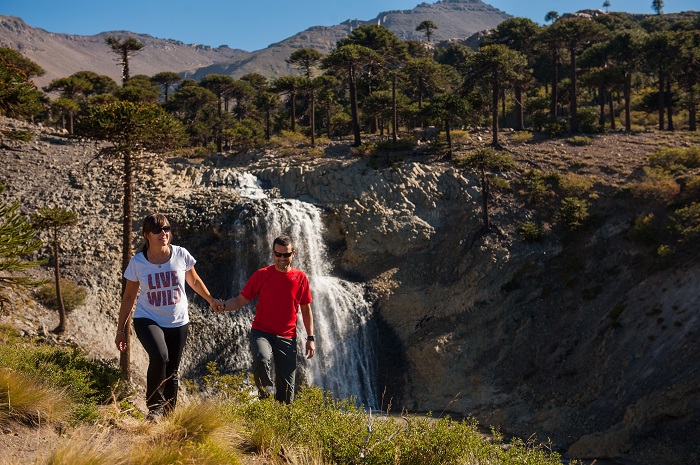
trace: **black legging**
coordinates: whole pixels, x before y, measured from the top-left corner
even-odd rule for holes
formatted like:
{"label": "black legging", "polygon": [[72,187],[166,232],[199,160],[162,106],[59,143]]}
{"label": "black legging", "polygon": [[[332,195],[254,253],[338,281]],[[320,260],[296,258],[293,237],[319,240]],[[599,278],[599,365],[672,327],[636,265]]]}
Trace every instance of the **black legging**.
{"label": "black legging", "polygon": [[164,328],[159,326],[152,320],[145,318],[133,318],[134,328],[137,336],[149,357],[149,363],[147,375],[146,403],[149,410],[164,408],[166,412],[172,410],[176,406],[179,380],[179,366],[189,330],[189,323],[179,327],[171,328]]}

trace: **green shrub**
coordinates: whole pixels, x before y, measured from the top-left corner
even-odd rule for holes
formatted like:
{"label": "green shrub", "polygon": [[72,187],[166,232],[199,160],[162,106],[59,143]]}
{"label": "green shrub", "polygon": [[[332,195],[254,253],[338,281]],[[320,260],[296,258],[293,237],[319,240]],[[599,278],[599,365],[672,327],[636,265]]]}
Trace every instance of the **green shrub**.
{"label": "green shrub", "polygon": [[38,378],[49,385],[57,389],[64,390],[71,399],[77,404],[99,404],[113,400],[113,396],[123,394],[125,390],[118,367],[112,362],[97,360],[90,360],[81,349],[69,347],[64,348],[40,344],[36,345],[11,344],[0,344],[0,365]]}
{"label": "green shrub", "polygon": [[560,208],[557,213],[556,217],[561,226],[568,231],[572,231],[580,228],[589,216],[589,203],[585,200],[571,197],[567,197],[562,200]]}
{"label": "green shrub", "polygon": [[593,107],[579,107],[577,112],[579,128],[582,132],[590,134],[600,132],[599,115],[598,109]]}
{"label": "green shrub", "polygon": [[650,213],[646,214],[642,214],[635,219],[629,233],[631,238],[636,241],[644,244],[651,245],[657,244],[659,239],[659,232],[660,228],[658,222],[654,213]]}
{"label": "green shrub", "polygon": [[[62,299],[64,304],[65,310],[69,312],[84,304],[87,296],[87,291],[85,288],[65,279],[61,279],[60,282]],[[55,282],[43,284],[36,292],[37,298],[41,302],[48,307],[57,310],[58,306]]]}
{"label": "green shrub", "polygon": [[567,139],[566,142],[573,146],[587,146],[591,145],[592,141],[591,137],[585,136],[574,136]]}
{"label": "green shrub", "polygon": [[644,167],[644,176],[642,180],[631,184],[627,187],[632,196],[647,203],[653,203],[665,205],[676,199],[679,195],[680,191],[680,187],[669,172],[658,168],[654,169],[648,167]]}
{"label": "green shrub", "polygon": [[24,142],[28,142],[34,139],[34,135],[35,135],[33,131],[29,130],[14,129],[12,130],[2,130],[1,132],[3,137],[5,137],[10,140]]}
{"label": "green shrub", "polygon": [[533,136],[532,132],[526,131],[519,131],[514,133],[510,136],[510,140],[513,142],[520,143],[525,143],[530,142],[533,140]]}
{"label": "green shrub", "polygon": [[558,181],[558,175],[552,176],[544,174],[541,170],[531,170],[526,172],[521,181],[521,183],[525,189],[520,193],[527,197],[529,202],[538,205],[540,205],[546,202],[555,196],[552,186],[554,180]]}
{"label": "green shrub", "polygon": [[678,235],[680,242],[686,242],[693,238],[700,236],[700,203],[696,203],[694,202],[687,206],[675,210],[671,216],[671,223],[673,231]]}
{"label": "green shrub", "polygon": [[662,148],[649,155],[649,161],[651,166],[657,166],[674,173],[687,171],[689,169],[700,167],[700,147],[695,146],[686,148]]}
{"label": "green shrub", "polygon": [[593,178],[589,176],[584,176],[569,172],[559,178],[559,186],[562,192],[565,197],[579,197],[583,196],[589,192],[593,186],[594,182]]}
{"label": "green shrub", "polygon": [[526,241],[538,241],[542,240],[545,236],[545,231],[543,227],[533,221],[527,221],[520,226],[519,231],[522,238]]}
{"label": "green shrub", "polygon": [[568,126],[565,120],[556,120],[550,119],[542,126],[542,132],[548,136],[553,137],[558,136],[564,134],[568,131]]}

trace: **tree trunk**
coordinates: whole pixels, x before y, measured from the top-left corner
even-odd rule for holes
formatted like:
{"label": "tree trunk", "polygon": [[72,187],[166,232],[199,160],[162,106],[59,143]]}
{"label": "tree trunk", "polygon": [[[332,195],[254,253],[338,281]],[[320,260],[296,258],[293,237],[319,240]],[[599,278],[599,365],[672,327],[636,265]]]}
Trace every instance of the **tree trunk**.
{"label": "tree trunk", "polygon": [[486,172],[484,167],[482,165],[481,171],[482,193],[483,216],[484,226],[485,230],[490,230],[490,219],[488,205],[489,190],[490,190],[488,181],[486,177]]}
{"label": "tree trunk", "polygon": [[66,326],[66,312],[62,296],[60,282],[59,255],[58,226],[53,229],[53,244],[54,266],[54,272],[56,291],[56,298],[59,314],[59,324],[53,331],[54,333],[61,334],[65,332]]}
{"label": "tree trunk", "polygon": [[556,119],[558,115],[557,113],[558,103],[558,73],[557,66],[558,56],[555,52],[553,55],[552,78],[551,100],[550,103],[550,113],[552,118]]}
{"label": "tree trunk", "polygon": [[658,120],[659,124],[658,129],[663,131],[664,127],[664,117],[665,103],[664,99],[665,85],[663,73],[660,70],[658,78]]}
{"label": "tree trunk", "polygon": [[498,72],[495,70],[493,79],[492,108],[492,145],[497,147],[498,143],[498,111],[499,89]]}
{"label": "tree trunk", "polygon": [[359,113],[357,97],[357,86],[354,66],[351,65],[349,70],[350,92],[351,115],[352,121],[354,140],[353,146],[358,148],[361,144],[361,139],[359,119]]}
{"label": "tree trunk", "polygon": [[450,122],[449,118],[445,118],[445,127],[446,139],[448,146],[448,154],[450,159],[452,158],[453,154],[452,140],[451,137]]}
{"label": "tree trunk", "polygon": [[292,132],[296,132],[296,94],[297,93],[293,92],[290,95],[290,103],[291,119],[290,123]]}
{"label": "tree trunk", "polygon": [[598,87],[599,96],[598,94],[599,112],[599,125],[602,131],[604,130],[605,124],[605,112],[606,98],[606,94],[605,90],[602,85]]}
{"label": "tree trunk", "polygon": [[665,96],[667,112],[667,119],[668,123],[667,127],[669,131],[675,131],[673,117],[673,105],[671,89],[671,80],[667,78],[666,83],[666,96]]}
{"label": "tree trunk", "polygon": [[615,112],[614,109],[614,101],[613,96],[611,91],[608,102],[609,107],[610,119],[610,128],[612,131],[616,130]]}
{"label": "tree trunk", "polygon": [[[126,284],[126,280],[123,276],[123,274],[127,267],[132,255],[131,241],[132,221],[133,172],[134,169],[132,155],[131,153],[124,153],[124,177],[123,220],[122,265],[121,270],[122,274],[122,284],[121,295],[123,295]],[[131,360],[131,337],[129,329],[129,317],[125,322],[125,339],[126,349],[120,353],[120,365],[124,379],[131,382],[130,358]]]}
{"label": "tree trunk", "polygon": [[310,128],[311,146],[314,147],[316,146],[315,135],[315,93],[313,87],[310,92],[310,113],[309,117],[310,123]]}
{"label": "tree trunk", "polygon": [[577,110],[577,76],[575,47],[571,46],[570,49],[571,59],[570,57],[571,75],[571,85],[570,106],[571,128],[571,133],[577,133],[579,129]]}
{"label": "tree trunk", "polygon": [[697,131],[697,103],[695,93],[691,88],[691,90],[688,97],[689,101],[689,118],[688,122],[690,131]]}
{"label": "tree trunk", "polygon": [[520,131],[524,130],[524,106],[522,102],[523,95],[522,94],[522,88],[519,86],[515,86],[515,130]]}
{"label": "tree trunk", "polygon": [[627,132],[631,132],[631,101],[630,103],[631,95],[631,75],[627,74],[625,77],[624,89],[625,99],[625,127]]}
{"label": "tree trunk", "polygon": [[396,73],[394,72],[392,76],[392,136],[393,144],[396,145],[397,143],[397,126],[398,122],[397,115],[397,108],[396,85]]}

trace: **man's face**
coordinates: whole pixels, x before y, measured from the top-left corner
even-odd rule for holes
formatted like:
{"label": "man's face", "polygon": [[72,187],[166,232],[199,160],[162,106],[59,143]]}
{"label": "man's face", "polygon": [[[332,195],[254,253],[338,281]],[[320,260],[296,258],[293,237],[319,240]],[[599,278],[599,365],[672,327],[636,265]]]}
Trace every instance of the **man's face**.
{"label": "man's face", "polygon": [[273,250],[273,254],[275,266],[279,271],[288,271],[291,266],[291,263],[295,252],[292,247],[292,245],[283,246],[279,244],[275,244]]}

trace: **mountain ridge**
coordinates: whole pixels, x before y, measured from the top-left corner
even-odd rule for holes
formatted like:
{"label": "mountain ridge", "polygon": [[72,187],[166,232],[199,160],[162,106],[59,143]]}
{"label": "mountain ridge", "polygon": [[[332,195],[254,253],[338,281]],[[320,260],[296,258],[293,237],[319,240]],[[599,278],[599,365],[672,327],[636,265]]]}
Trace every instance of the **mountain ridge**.
{"label": "mountain ridge", "polygon": [[394,32],[401,40],[421,40],[424,36],[414,30],[423,20],[430,20],[439,25],[433,36],[435,40],[463,38],[483,30],[490,29],[511,16],[479,0],[445,0],[434,3],[422,3],[410,10],[393,10],[381,12],[371,20],[350,19],[333,26],[313,26],[260,50],[249,52],[224,45],[217,47],[201,44],[187,44],[179,40],[157,38],[145,33],[135,33],[127,31],[110,31],[88,36],[52,32],[33,27],[17,17],[0,15],[0,46],[13,48],[41,66],[47,73],[43,76],[33,78],[40,88],[55,79],[68,76],[78,71],[88,70],[111,77],[119,82],[122,76],[114,55],[105,43],[105,38],[111,35],[134,37],[147,46],[130,60],[132,75],[143,74],[150,76],[163,71],[172,71],[198,80],[210,73],[225,74],[235,77],[254,72],[269,78],[296,73],[285,61],[295,49],[310,47],[326,53],[334,48],[338,40],[347,36],[353,29],[366,24],[381,24]]}

